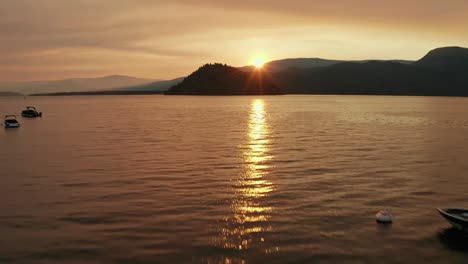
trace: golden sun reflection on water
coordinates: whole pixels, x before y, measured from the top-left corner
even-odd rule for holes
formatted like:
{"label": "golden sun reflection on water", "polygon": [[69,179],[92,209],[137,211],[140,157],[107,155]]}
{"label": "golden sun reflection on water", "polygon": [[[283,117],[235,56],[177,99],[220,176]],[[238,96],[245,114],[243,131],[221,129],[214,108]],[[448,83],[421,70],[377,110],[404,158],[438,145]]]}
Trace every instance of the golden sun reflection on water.
{"label": "golden sun reflection on water", "polygon": [[258,99],[253,101],[250,110],[247,149],[242,153],[245,165],[245,171],[237,181],[235,197],[232,202],[233,215],[227,219],[227,224],[222,233],[223,247],[227,249],[242,250],[248,249],[249,247],[261,245],[265,240],[264,234],[272,230],[269,221],[272,210],[272,207],[263,205],[262,202],[274,189],[274,185],[267,179],[269,166],[265,163],[273,158],[269,153],[270,149],[270,130],[267,123],[265,104],[263,100]]}

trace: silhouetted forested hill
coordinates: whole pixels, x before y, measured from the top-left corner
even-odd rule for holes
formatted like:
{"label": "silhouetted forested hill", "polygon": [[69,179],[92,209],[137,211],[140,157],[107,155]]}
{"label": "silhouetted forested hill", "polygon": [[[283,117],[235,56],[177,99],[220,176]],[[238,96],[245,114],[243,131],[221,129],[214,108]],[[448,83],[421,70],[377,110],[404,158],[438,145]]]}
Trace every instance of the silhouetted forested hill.
{"label": "silhouetted forested hill", "polygon": [[169,95],[272,95],[283,94],[283,92],[273,83],[269,74],[259,71],[255,71],[251,73],[244,72],[236,68],[221,64],[206,64],[188,76],[180,83],[174,86],[165,93]]}

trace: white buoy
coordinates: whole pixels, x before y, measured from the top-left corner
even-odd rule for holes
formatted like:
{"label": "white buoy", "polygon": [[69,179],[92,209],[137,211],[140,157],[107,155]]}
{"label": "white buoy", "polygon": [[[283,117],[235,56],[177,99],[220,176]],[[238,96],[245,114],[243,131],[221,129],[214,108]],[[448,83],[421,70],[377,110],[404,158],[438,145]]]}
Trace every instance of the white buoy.
{"label": "white buoy", "polygon": [[393,219],[393,217],[391,213],[389,211],[385,210],[380,210],[376,215],[376,221],[380,223],[392,223]]}

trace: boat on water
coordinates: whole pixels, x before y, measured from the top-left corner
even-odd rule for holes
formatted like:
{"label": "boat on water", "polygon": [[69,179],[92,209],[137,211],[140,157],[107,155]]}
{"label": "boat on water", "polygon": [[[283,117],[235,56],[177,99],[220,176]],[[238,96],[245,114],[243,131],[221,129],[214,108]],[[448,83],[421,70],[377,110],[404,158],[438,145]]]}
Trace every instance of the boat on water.
{"label": "boat on water", "polygon": [[442,216],[451,224],[456,228],[462,231],[468,232],[468,209],[454,208],[437,208],[437,209]]}
{"label": "boat on water", "polygon": [[21,114],[23,117],[34,118],[38,117],[42,117],[42,112],[38,112],[35,107],[29,106],[24,110],[23,110]]}
{"label": "boat on water", "polygon": [[15,115],[6,115],[5,118],[4,123],[4,127],[7,128],[16,128],[20,126],[19,122],[17,120]]}
{"label": "boat on water", "polygon": [[376,221],[379,223],[384,224],[388,224],[392,223],[393,219],[393,217],[391,213],[387,210],[380,210],[376,215]]}

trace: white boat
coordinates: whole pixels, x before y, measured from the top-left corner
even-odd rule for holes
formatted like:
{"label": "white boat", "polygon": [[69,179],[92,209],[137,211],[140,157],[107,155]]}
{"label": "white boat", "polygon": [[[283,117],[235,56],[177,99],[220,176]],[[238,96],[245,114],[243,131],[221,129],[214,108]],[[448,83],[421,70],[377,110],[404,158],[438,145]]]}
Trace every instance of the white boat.
{"label": "white boat", "polygon": [[38,112],[35,107],[29,106],[24,110],[22,112],[22,116],[25,117],[33,118],[38,117],[42,117],[42,112]]}
{"label": "white boat", "polygon": [[15,115],[6,115],[5,117],[4,124],[5,128],[16,128],[20,126],[19,122],[17,120]]}
{"label": "white boat", "polygon": [[389,211],[385,210],[380,210],[376,215],[376,221],[379,223],[385,224],[389,224],[393,222],[393,217],[391,213]]}

